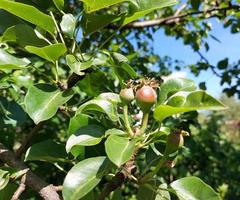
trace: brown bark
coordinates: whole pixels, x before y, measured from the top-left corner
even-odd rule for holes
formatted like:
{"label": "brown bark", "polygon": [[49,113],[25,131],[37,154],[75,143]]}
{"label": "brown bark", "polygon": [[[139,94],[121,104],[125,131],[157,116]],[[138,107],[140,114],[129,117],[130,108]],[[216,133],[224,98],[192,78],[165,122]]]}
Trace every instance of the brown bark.
{"label": "brown bark", "polygon": [[[29,169],[25,175],[25,182],[26,186],[27,186],[38,192],[41,197],[45,200],[61,200],[61,199],[55,189],[54,186],[47,183],[40,178],[36,175],[30,170]],[[9,151],[1,142],[0,144],[0,160],[1,160],[9,166],[14,168],[18,170],[25,170],[29,168],[19,159],[15,156],[13,152]]]}

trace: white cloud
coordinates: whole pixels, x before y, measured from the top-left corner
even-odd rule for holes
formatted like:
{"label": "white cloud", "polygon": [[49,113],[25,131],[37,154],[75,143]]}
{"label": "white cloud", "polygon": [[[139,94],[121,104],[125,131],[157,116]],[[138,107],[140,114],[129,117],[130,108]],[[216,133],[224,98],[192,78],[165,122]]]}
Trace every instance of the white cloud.
{"label": "white cloud", "polygon": [[174,72],[168,76],[165,76],[161,77],[164,81],[174,78],[186,78],[187,76],[187,72],[185,71],[180,71],[178,72]]}

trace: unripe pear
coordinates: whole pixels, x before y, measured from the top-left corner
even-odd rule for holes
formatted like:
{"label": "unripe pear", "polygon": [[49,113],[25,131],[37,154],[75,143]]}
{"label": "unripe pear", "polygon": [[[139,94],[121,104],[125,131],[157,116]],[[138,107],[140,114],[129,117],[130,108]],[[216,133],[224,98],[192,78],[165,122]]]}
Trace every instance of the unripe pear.
{"label": "unripe pear", "polygon": [[170,133],[167,138],[167,141],[165,150],[164,154],[167,155],[169,155],[175,152],[181,147],[184,145],[184,139],[182,133],[181,135],[181,131],[175,131],[171,133]]}
{"label": "unripe pear", "polygon": [[144,86],[137,90],[136,95],[136,100],[138,105],[143,112],[145,112],[145,113],[150,111],[151,107],[155,104],[157,100],[157,96],[156,92],[152,87],[148,86]]}
{"label": "unripe pear", "polygon": [[134,93],[132,88],[124,88],[126,89],[122,89],[120,92],[120,97],[123,103],[126,104],[130,103],[134,98]]}

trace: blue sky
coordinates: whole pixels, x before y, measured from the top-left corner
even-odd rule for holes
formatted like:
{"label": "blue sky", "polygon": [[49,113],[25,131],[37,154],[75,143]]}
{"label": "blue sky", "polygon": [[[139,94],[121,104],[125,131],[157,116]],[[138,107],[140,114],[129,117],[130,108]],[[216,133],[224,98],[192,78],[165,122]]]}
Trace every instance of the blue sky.
{"label": "blue sky", "polygon": [[[231,34],[229,29],[224,29],[221,24],[216,19],[212,19],[208,21],[212,24],[212,29],[211,34],[218,38],[222,42],[220,43],[211,38],[207,38],[210,48],[209,52],[201,51],[204,55],[209,61],[212,65],[216,65],[217,62],[227,57],[229,58],[230,62],[238,61],[240,58],[240,33],[235,34]],[[163,30],[161,29],[154,34],[154,51],[161,56],[167,55],[173,58],[173,59],[177,59],[183,61],[187,64],[192,64],[196,63],[199,59],[198,54],[193,52],[193,51],[189,46],[185,46],[182,40],[176,40],[175,38],[166,36]],[[220,85],[220,79],[214,75],[211,71],[202,72],[198,77],[193,76],[187,69],[181,71],[180,75],[186,75],[187,78],[194,79],[198,83],[206,81],[207,91],[208,89],[209,93],[216,97],[219,97],[223,88]]]}

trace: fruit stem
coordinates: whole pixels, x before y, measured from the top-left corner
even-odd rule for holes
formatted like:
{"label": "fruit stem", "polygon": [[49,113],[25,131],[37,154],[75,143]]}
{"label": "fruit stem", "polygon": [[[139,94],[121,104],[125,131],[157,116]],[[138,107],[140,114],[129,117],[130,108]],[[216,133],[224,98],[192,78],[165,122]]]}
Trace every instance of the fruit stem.
{"label": "fruit stem", "polygon": [[150,179],[156,174],[158,173],[158,172],[162,167],[167,160],[168,159],[168,155],[164,155],[159,162],[153,171],[147,174],[141,179],[143,183],[144,182],[146,181],[146,182]]}
{"label": "fruit stem", "polygon": [[144,112],[143,115],[141,127],[140,132],[141,134],[145,134],[144,133],[146,129],[148,124],[149,112]]}
{"label": "fruit stem", "polygon": [[134,135],[134,134],[131,128],[128,116],[128,105],[124,105],[123,107],[123,111],[124,117],[125,126],[130,136],[133,137]]}

